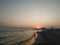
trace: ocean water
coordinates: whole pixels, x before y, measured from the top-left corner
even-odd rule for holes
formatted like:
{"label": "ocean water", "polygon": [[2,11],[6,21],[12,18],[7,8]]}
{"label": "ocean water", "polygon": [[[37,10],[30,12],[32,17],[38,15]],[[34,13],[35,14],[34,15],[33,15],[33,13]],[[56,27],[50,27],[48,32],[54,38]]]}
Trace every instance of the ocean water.
{"label": "ocean water", "polygon": [[18,30],[12,29],[14,30],[0,30],[0,45],[19,45],[23,43],[25,41],[31,38],[36,31],[37,30]]}

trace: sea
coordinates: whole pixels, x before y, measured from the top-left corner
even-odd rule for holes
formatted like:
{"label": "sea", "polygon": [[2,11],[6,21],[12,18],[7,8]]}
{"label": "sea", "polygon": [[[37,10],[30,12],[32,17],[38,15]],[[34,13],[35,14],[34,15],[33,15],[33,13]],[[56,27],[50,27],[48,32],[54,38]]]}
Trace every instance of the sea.
{"label": "sea", "polygon": [[0,29],[0,45],[20,45],[24,43],[25,41],[30,39],[30,37],[31,39],[33,35],[36,31],[37,30],[32,30],[24,29],[26,30],[22,29],[24,30],[18,29]]}

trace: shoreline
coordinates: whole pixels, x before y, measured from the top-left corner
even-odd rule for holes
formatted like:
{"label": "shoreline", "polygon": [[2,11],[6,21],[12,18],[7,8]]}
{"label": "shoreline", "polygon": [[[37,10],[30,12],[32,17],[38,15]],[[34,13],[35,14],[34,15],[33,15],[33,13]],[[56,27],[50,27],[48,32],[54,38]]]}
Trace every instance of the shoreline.
{"label": "shoreline", "polygon": [[[27,40],[26,40],[21,43],[18,44],[23,45],[29,45],[27,44],[32,45],[34,42],[35,44],[35,40],[37,37],[37,33],[35,32],[32,36],[32,37]],[[34,35],[35,33],[35,37]]]}
{"label": "shoreline", "polygon": [[[28,45],[29,42],[29,45],[32,45],[35,41],[35,40],[37,37],[37,33],[36,33],[37,32],[33,33],[33,35],[28,39],[24,41],[20,42],[17,42],[9,45]],[[8,45],[7,43],[6,45]],[[34,35],[35,34],[35,37]]]}

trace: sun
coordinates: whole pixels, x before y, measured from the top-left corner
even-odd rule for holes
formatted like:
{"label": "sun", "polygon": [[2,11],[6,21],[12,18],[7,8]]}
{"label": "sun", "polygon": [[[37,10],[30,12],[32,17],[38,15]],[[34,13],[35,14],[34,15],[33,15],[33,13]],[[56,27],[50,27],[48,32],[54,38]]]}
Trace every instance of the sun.
{"label": "sun", "polygon": [[34,27],[38,29],[42,27],[41,25],[35,25]]}
{"label": "sun", "polygon": [[39,26],[35,27],[38,29],[41,27]]}

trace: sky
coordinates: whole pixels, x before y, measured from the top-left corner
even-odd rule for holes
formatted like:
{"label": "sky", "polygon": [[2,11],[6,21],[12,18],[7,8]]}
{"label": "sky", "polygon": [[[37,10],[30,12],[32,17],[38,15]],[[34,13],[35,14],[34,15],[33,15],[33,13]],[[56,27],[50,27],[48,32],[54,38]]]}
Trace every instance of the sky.
{"label": "sky", "polygon": [[48,27],[49,26],[60,27],[60,0],[0,0],[0,24],[11,26],[25,26],[29,27],[38,26],[42,27],[43,26]]}

